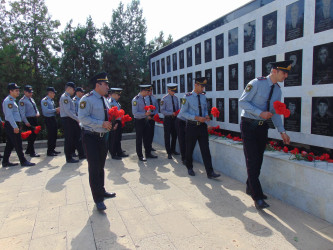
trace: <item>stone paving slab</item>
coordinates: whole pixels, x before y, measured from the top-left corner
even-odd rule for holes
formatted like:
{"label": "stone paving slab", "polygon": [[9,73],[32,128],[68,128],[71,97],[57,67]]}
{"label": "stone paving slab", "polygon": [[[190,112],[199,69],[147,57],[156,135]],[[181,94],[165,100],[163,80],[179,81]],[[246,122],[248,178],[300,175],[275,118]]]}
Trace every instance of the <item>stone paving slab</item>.
{"label": "stone paving slab", "polygon": [[[28,168],[16,167],[0,169],[0,249],[136,249],[312,249],[333,249],[333,225],[271,197],[267,200],[271,207],[264,211],[256,211],[251,198],[244,193],[245,185],[224,175],[218,180],[207,179],[203,165],[194,163],[195,177],[189,177],[178,156],[169,161],[161,145],[155,145],[159,159],[152,159],[145,163],[138,162],[135,152],[135,140],[127,140],[122,143],[124,148],[131,156],[120,161],[107,158],[105,170],[105,186],[107,190],[116,192],[118,197],[104,201],[108,209],[102,213],[97,211],[91,196],[88,178],[87,160],[74,164],[66,164],[64,155],[48,158],[42,148],[37,150],[42,156],[31,160],[38,165]],[[19,161],[14,151],[11,158],[12,163]],[[64,148],[58,148],[60,152]]]}

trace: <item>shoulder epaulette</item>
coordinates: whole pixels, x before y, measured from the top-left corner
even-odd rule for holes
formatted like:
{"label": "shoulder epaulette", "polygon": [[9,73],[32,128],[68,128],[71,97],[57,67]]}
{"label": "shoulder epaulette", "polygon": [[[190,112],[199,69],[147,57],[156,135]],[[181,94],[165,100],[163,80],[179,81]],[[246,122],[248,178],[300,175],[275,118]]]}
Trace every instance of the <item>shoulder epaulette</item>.
{"label": "shoulder epaulette", "polygon": [[139,95],[138,95],[133,98],[135,99],[139,99]]}
{"label": "shoulder epaulette", "polygon": [[88,97],[93,95],[93,92],[92,91],[88,93],[85,95]]}
{"label": "shoulder epaulette", "polygon": [[264,76],[260,77],[257,77],[258,80],[263,80],[268,79]]}
{"label": "shoulder epaulette", "polygon": [[161,98],[163,99],[168,96],[168,94],[164,96]]}
{"label": "shoulder epaulette", "polygon": [[186,92],[186,96],[191,96],[192,94],[192,92],[188,92],[187,94]]}

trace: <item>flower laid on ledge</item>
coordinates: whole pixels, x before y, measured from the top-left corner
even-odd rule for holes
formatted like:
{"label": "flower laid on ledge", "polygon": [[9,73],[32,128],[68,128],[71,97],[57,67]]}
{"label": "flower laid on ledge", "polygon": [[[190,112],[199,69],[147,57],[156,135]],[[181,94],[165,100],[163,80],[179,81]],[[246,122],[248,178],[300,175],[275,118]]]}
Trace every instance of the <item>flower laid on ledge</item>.
{"label": "flower laid on ledge", "polygon": [[242,142],[242,140],[240,137],[234,136],[236,137],[231,136],[230,132],[227,136],[226,136],[222,134],[223,133],[216,131],[220,129],[220,126],[215,126],[217,127],[212,127],[209,129],[208,130],[209,135],[214,135],[219,137],[226,138],[232,140],[236,142]]}
{"label": "flower laid on ledge", "polygon": [[34,133],[37,135],[41,130],[41,126],[36,126],[34,129]]}
{"label": "flower laid on ledge", "polygon": [[275,110],[276,114],[282,115],[286,118],[288,118],[290,115],[290,110],[286,108],[286,104],[283,103],[279,101],[275,101],[273,104],[273,106]]}
{"label": "flower laid on ledge", "polygon": [[127,114],[125,115],[121,118],[122,127],[124,127],[126,122],[132,121],[132,118]]}
{"label": "flower laid on ledge", "polygon": [[144,109],[148,112],[150,110],[156,110],[156,107],[152,105],[148,105],[150,106],[145,106]]}
{"label": "flower laid on ledge", "polygon": [[22,132],[21,133],[21,138],[23,139],[27,139],[32,133],[32,131],[28,130],[30,131]]}
{"label": "flower laid on ledge", "polygon": [[216,107],[212,107],[211,112],[211,113],[213,116],[214,117],[218,118],[220,114],[220,112]]}
{"label": "flower laid on ledge", "polygon": [[159,115],[157,114],[155,114],[153,118],[153,119],[155,122],[163,124],[163,123],[162,119],[161,121]]}

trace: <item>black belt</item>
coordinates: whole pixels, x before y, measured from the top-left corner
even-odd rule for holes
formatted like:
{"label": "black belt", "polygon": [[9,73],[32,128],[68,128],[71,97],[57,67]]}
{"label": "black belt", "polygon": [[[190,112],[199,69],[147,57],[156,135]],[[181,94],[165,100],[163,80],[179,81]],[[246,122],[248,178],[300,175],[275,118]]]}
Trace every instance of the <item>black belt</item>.
{"label": "black belt", "polygon": [[83,133],[97,136],[103,138],[101,137],[105,137],[103,136],[109,132],[96,132],[83,129],[82,128]]}
{"label": "black belt", "polygon": [[185,121],[188,123],[187,124],[191,125],[196,126],[204,125],[206,123],[202,123],[198,121],[194,121],[189,120]]}
{"label": "black belt", "polygon": [[254,125],[262,126],[263,125],[267,123],[267,121],[265,120],[261,120],[253,119],[245,117],[241,117],[242,121],[248,122],[253,124]]}
{"label": "black belt", "polygon": [[167,116],[164,116],[164,119],[168,118],[169,120],[169,118],[173,119],[177,117],[175,116],[169,115],[165,115]]}

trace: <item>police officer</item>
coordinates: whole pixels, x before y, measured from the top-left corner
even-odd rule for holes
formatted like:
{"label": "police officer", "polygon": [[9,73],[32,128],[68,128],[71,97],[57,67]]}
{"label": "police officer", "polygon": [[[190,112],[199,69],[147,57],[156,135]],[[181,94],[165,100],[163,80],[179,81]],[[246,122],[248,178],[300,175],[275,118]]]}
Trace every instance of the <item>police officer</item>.
{"label": "police officer", "polygon": [[82,132],[83,138],[83,143],[86,150],[88,165],[90,187],[94,201],[98,210],[105,210],[106,208],[104,201],[105,198],[111,198],[116,196],[116,194],[107,192],[104,187],[104,168],[108,147],[108,136],[109,132],[112,128],[112,123],[108,121],[108,113],[109,105],[104,96],[108,93],[108,85],[109,81],[105,72],[103,72],[98,74],[91,79],[91,83],[94,90],[82,97],[79,108],[79,119],[83,128]]}
{"label": "police officer", "polygon": [[35,141],[37,136],[34,132],[35,127],[39,124],[37,124],[37,119],[40,115],[36,104],[33,98],[32,99],[33,91],[32,86],[28,85],[27,84],[24,88],[24,96],[20,99],[19,104],[19,110],[21,115],[22,121],[23,121],[25,125],[25,129],[28,130],[32,131],[31,135],[28,138],[28,145],[25,153],[30,155],[30,157],[39,157],[41,156],[35,153],[34,144]]}
{"label": "police officer", "polygon": [[155,124],[155,120],[153,118],[155,114],[158,114],[158,102],[156,98],[153,94],[153,86],[151,86],[149,93],[145,98],[147,105],[152,105],[156,107],[156,109],[151,111],[150,117],[153,119],[149,119],[148,122],[150,126],[149,140],[151,147],[151,151],[156,151],[152,146],[154,135]]}
{"label": "police officer", "polygon": [[[177,91],[178,84],[172,83],[168,83],[167,86],[168,90],[168,94],[163,97],[160,103],[161,111],[161,112],[164,116],[164,133],[165,147],[168,155],[168,159],[172,159],[172,155],[171,154],[179,155],[179,153],[175,150],[177,138],[176,123],[177,112],[179,109],[179,101],[175,94]],[[170,144],[170,134],[171,136],[171,147]]]}
{"label": "police officer", "polygon": [[60,110],[60,108],[55,108],[55,105],[53,100],[55,96],[56,92],[54,88],[55,87],[48,87],[47,90],[47,96],[42,99],[41,102],[42,113],[44,117],[45,124],[48,132],[47,135],[48,140],[47,145],[48,143],[47,155],[50,156],[55,156],[61,152],[59,152],[55,151],[57,136],[57,123],[55,117],[56,114],[59,114]]}
{"label": "police officer", "polygon": [[[81,87],[76,87],[75,92],[75,96],[73,99],[76,114],[78,117],[78,111],[80,99],[82,98],[85,93],[85,90]],[[82,140],[81,129],[80,125],[76,126],[75,124],[76,128],[74,132],[75,133],[74,137],[74,141],[78,141],[78,142],[80,146],[84,150],[82,143]],[[75,150],[76,150],[80,151],[76,148],[76,145],[74,145],[73,152],[73,157],[75,154]],[[81,155],[82,160],[83,159],[85,158],[85,154]],[[79,154],[80,156],[80,153]]]}
{"label": "police officer", "polygon": [[180,149],[181,157],[183,165],[186,165],[185,161],[186,155],[186,142],[185,137],[186,133],[186,119],[180,114],[179,113],[176,119],[176,127],[178,139]]}
{"label": "police officer", "polygon": [[207,124],[205,123],[211,120],[208,114],[206,97],[203,92],[208,81],[205,77],[195,78],[195,87],[193,91],[186,94],[182,101],[182,107],[180,113],[186,120],[186,166],[188,170],[188,174],[195,177],[195,173],[193,170],[193,160],[192,156],[197,140],[199,143],[201,153],[205,167],[208,178],[216,178],[220,176],[220,174],[216,174],[213,169],[212,164],[210,151],[209,146]]}
{"label": "police officer", "polygon": [[[136,150],[138,157],[140,161],[147,161],[147,159],[145,158],[158,158],[151,153],[151,147],[149,139],[149,134],[151,133],[151,129],[149,125],[148,120],[152,119],[150,115],[152,113],[150,110],[146,111],[145,108],[147,105],[145,98],[149,93],[151,85],[139,85],[140,89],[140,93],[132,99],[132,112],[134,116],[135,120],[136,140]],[[143,157],[142,148],[142,142],[143,142],[145,150],[146,157]]]}
{"label": "police officer", "polygon": [[[128,155],[123,152],[121,145],[122,133],[122,129],[121,118],[118,118],[115,122],[115,124],[118,124],[116,130],[110,132],[109,135],[110,136],[109,141],[109,151],[111,155],[112,159],[121,160],[123,156],[124,157],[128,157]],[[116,106],[120,111],[121,107],[121,106],[119,102],[118,102],[121,96],[122,90],[122,88],[111,88],[109,91],[110,96],[108,100],[111,108]]]}
{"label": "police officer", "polygon": [[5,116],[5,130],[7,137],[7,139],[3,158],[2,167],[9,167],[18,165],[17,163],[13,163],[9,162],[9,158],[12,151],[14,147],[19,158],[21,166],[34,166],[35,164],[28,161],[23,154],[22,141],[20,133],[19,124],[22,120],[19,111],[18,106],[15,100],[20,94],[19,87],[16,83],[9,83],[7,88],[9,92],[9,94],[4,100],[2,104],[2,108]]}
{"label": "police officer", "polygon": [[76,114],[73,100],[72,100],[71,96],[73,96],[75,92],[75,84],[72,82],[67,82],[65,87],[65,91],[60,98],[59,102],[60,110],[60,114],[64,131],[65,141],[64,146],[64,150],[66,158],[66,163],[77,163],[79,160],[77,160],[72,157],[73,151],[75,147],[78,149],[80,159],[84,159],[85,158],[82,146],[79,142],[79,138],[76,138],[75,134],[76,134],[75,130],[80,130],[78,117]]}
{"label": "police officer", "polygon": [[272,67],[271,72],[267,77],[260,77],[253,80],[248,83],[239,100],[239,106],[243,109],[241,115],[241,124],[240,124],[243,142],[243,146],[248,175],[246,193],[251,195],[257,209],[262,209],[270,206],[263,200],[267,198],[263,193],[259,178],[265,148],[267,142],[268,128],[267,120],[271,118],[275,126],[280,133],[284,143],[289,145],[290,139],[288,135],[287,135],[283,126],[281,116],[274,113],[273,103],[278,100],[280,102],[282,93],[278,82],[283,82],[288,76],[288,72],[290,71],[292,61],[283,61],[271,63]]}

